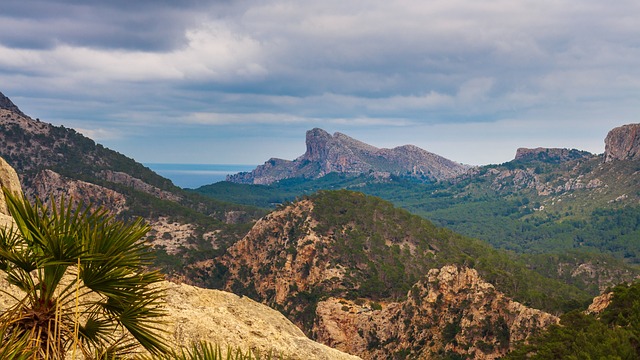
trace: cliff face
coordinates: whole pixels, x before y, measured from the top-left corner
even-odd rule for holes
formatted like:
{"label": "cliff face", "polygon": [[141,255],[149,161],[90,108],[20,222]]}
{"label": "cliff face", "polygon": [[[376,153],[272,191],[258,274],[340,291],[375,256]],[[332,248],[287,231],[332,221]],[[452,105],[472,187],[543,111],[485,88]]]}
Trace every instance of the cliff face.
{"label": "cliff face", "polygon": [[322,129],[315,128],[306,133],[306,153],[292,161],[277,159],[271,159],[251,172],[246,172],[228,176],[227,180],[239,183],[262,184],[269,184],[282,179],[298,177],[317,178],[333,172],[352,174],[374,173],[379,176],[400,175],[432,180],[440,180],[457,176],[464,172],[467,167],[421,149],[411,145],[407,145],[391,149],[380,149],[362,142],[340,133],[336,133],[332,136]]}
{"label": "cliff face", "polygon": [[640,160],[640,124],[630,124],[612,129],[608,134],[605,140],[605,162],[609,162],[617,160]]}

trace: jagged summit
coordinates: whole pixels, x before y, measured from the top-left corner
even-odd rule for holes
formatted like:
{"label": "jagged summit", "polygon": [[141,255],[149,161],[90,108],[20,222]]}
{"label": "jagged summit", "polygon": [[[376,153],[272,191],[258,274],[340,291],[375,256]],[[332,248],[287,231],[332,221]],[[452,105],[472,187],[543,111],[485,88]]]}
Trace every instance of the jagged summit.
{"label": "jagged summit", "polygon": [[292,161],[272,158],[251,172],[245,172],[228,176],[227,181],[252,184],[269,184],[282,179],[299,177],[312,178],[318,178],[333,172],[353,174],[373,173],[378,176],[387,177],[391,175],[400,175],[432,180],[440,180],[454,177],[463,173],[467,167],[412,145],[405,145],[390,149],[378,148],[338,132],[332,135],[322,129],[314,128],[306,132],[306,151],[303,155]]}
{"label": "jagged summit", "polygon": [[4,109],[18,114],[22,116],[27,117],[12,101],[1,92],[0,93],[0,109]]}

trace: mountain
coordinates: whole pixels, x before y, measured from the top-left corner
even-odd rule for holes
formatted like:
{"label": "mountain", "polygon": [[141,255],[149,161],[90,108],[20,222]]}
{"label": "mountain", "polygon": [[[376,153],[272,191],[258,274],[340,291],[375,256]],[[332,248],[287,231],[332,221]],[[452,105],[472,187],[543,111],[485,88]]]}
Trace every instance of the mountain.
{"label": "mountain", "polygon": [[204,195],[265,207],[271,207],[323,189],[349,189],[377,196],[411,212],[458,233],[483,240],[498,248],[505,249],[519,254],[519,260],[544,277],[553,278],[581,289],[594,296],[616,284],[640,278],[640,223],[640,161],[633,155],[638,153],[638,124],[631,124],[611,130],[605,141],[606,154],[597,155],[575,149],[519,148],[514,160],[501,164],[473,168],[455,178],[429,183],[396,176],[385,179],[377,178],[369,174],[353,175],[330,173],[319,179],[294,178],[281,180],[270,185],[252,185],[223,182],[202,187],[194,190]]}
{"label": "mountain", "polygon": [[377,177],[387,178],[392,175],[404,176],[432,181],[445,179],[454,177],[463,173],[467,167],[424,150],[412,145],[406,145],[390,149],[381,149],[361,142],[341,133],[336,132],[333,136],[321,129],[315,128],[306,133],[306,153],[292,161],[272,158],[251,172],[245,172],[227,176],[227,181],[246,184],[270,184],[283,179],[303,177],[312,179],[319,178],[333,172],[357,175],[370,173]]}
{"label": "mountain", "polygon": [[136,161],[117,152],[106,148],[72,129],[53,125],[28,117],[4,95],[0,93],[0,156],[17,171],[25,193],[31,199],[39,198],[46,202],[52,197],[58,199],[71,197],[75,200],[102,206],[121,218],[143,217],[153,227],[147,238],[155,244],[160,254],[159,264],[168,271],[173,268],[179,268],[186,257],[212,256],[223,251],[228,246],[242,237],[256,219],[263,215],[265,211],[250,207],[223,202],[185,191],[173,185],[171,181],[162,177]]}
{"label": "mountain", "polygon": [[552,312],[562,312],[588,302],[589,296],[575,288],[547,279],[528,269],[504,252],[497,251],[479,241],[459,236],[377,198],[352,191],[323,191],[277,209],[257,222],[246,236],[228,249],[226,254],[217,259],[205,260],[190,267],[188,277],[197,283],[248,296],[282,312],[314,339],[365,359],[421,357],[448,352],[462,356],[489,358],[504,354],[517,342],[557,320],[546,312],[529,308],[533,306]]}

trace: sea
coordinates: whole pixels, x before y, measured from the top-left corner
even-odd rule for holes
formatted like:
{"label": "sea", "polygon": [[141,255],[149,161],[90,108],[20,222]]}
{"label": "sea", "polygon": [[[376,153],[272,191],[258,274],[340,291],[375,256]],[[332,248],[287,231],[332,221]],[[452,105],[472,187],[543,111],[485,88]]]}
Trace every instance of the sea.
{"label": "sea", "polygon": [[193,189],[206,185],[212,184],[217,182],[224,181],[227,175],[242,172],[250,171],[256,168],[257,165],[222,164],[186,164],[164,163],[145,163],[144,165],[160,175],[171,180],[177,187]]}

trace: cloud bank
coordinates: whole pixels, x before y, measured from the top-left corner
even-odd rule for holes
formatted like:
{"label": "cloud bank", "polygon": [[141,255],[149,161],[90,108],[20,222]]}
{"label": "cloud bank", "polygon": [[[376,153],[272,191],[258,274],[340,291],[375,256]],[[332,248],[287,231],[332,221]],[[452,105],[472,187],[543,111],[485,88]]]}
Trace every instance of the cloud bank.
{"label": "cloud bank", "polygon": [[460,162],[478,164],[511,160],[518,146],[560,146],[601,152],[606,131],[623,123],[637,122],[640,87],[640,2],[623,0],[613,3],[602,1],[474,1],[470,0],[400,1],[202,1],[110,1],[97,4],[74,0],[33,1],[5,0],[0,15],[0,90],[10,97],[29,115],[83,130],[101,142],[144,162],[260,163],[273,155],[292,159],[304,151],[304,130],[315,127],[344,132],[378,146],[396,146],[409,142]]}

